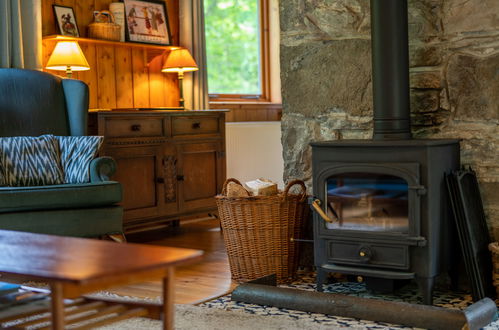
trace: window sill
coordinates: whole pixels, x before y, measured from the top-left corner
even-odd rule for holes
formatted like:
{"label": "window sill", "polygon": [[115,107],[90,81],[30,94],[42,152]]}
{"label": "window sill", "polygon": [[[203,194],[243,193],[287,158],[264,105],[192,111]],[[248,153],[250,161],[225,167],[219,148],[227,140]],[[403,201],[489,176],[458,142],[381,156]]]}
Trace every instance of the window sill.
{"label": "window sill", "polygon": [[210,105],[210,109],[227,109],[231,110],[226,115],[226,122],[233,122],[256,121],[280,121],[282,114],[282,104],[278,103],[255,101],[251,101],[243,102],[239,101],[235,102],[221,101],[213,101],[209,103]]}

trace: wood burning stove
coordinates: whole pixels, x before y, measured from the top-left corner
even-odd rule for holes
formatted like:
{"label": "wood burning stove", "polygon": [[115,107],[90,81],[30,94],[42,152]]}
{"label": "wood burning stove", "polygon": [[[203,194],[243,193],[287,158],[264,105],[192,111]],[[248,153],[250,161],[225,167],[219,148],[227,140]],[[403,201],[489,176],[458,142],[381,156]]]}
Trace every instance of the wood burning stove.
{"label": "wood burning stove", "polygon": [[374,121],[373,140],[346,140],[312,143],[313,185],[314,195],[321,201],[323,211],[334,222],[326,222],[318,213],[314,214],[314,258],[318,273],[316,286],[320,292],[328,272],[333,272],[363,276],[370,280],[385,279],[391,280],[416,279],[419,284],[424,303],[431,304],[434,278],[448,267],[452,241],[451,224],[448,219],[449,209],[445,194],[444,174],[459,167],[459,140],[423,140],[411,139],[410,129],[407,18],[407,0],[371,0],[371,12],[373,59]]}
{"label": "wood burning stove", "polygon": [[445,194],[444,174],[459,167],[459,143],[455,140],[345,141],[319,142],[312,144],[313,182],[314,195],[321,201],[324,210],[333,223],[326,222],[318,215],[314,213],[314,258],[318,273],[317,282],[319,292],[327,272],[334,272],[358,275],[370,278],[397,279],[416,279],[420,285],[425,303],[430,304],[434,278],[444,269],[448,268],[452,240],[450,231],[452,224],[448,218],[449,209]]}

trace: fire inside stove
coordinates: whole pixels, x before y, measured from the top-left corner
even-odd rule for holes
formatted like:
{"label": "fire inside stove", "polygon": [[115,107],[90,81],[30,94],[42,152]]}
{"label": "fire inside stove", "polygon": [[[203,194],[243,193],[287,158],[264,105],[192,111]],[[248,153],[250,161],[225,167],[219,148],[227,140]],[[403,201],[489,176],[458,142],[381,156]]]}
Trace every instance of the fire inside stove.
{"label": "fire inside stove", "polygon": [[326,181],[327,213],[330,218],[338,221],[326,224],[328,229],[336,229],[393,232],[407,234],[409,230],[408,197],[409,188],[407,182],[403,179],[395,176],[372,173],[346,173],[332,176]]}

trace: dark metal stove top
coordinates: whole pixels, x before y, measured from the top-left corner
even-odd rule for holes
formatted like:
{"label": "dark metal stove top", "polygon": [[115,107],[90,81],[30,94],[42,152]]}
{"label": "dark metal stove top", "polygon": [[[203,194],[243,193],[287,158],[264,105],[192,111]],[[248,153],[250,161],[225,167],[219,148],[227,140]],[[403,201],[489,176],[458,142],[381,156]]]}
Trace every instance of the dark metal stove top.
{"label": "dark metal stove top", "polygon": [[353,140],[336,140],[315,142],[311,142],[310,145],[316,147],[328,147],[332,146],[337,147],[412,147],[433,146],[450,145],[460,141],[456,139],[419,139],[397,140]]}

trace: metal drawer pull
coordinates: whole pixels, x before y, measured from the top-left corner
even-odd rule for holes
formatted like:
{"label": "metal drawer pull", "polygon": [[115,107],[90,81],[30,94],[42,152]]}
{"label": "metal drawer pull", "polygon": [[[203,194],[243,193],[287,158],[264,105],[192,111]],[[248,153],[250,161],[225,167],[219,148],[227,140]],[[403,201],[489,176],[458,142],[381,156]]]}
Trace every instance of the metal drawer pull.
{"label": "metal drawer pull", "polygon": [[135,124],[131,126],[131,130],[134,131],[140,131],[141,129],[141,125],[137,124]]}
{"label": "metal drawer pull", "polygon": [[192,128],[195,129],[199,129],[201,128],[201,124],[200,122],[196,122],[192,124]]}
{"label": "metal drawer pull", "polygon": [[177,175],[177,180],[180,181],[184,181],[184,175]]}
{"label": "metal drawer pull", "polygon": [[165,183],[165,179],[160,177],[159,177],[157,178],[156,179],[156,183],[162,184]]}
{"label": "metal drawer pull", "polygon": [[322,210],[320,206],[321,202],[319,199],[315,199],[312,203],[312,206],[317,213],[327,222],[334,223],[337,221],[332,219]]}

